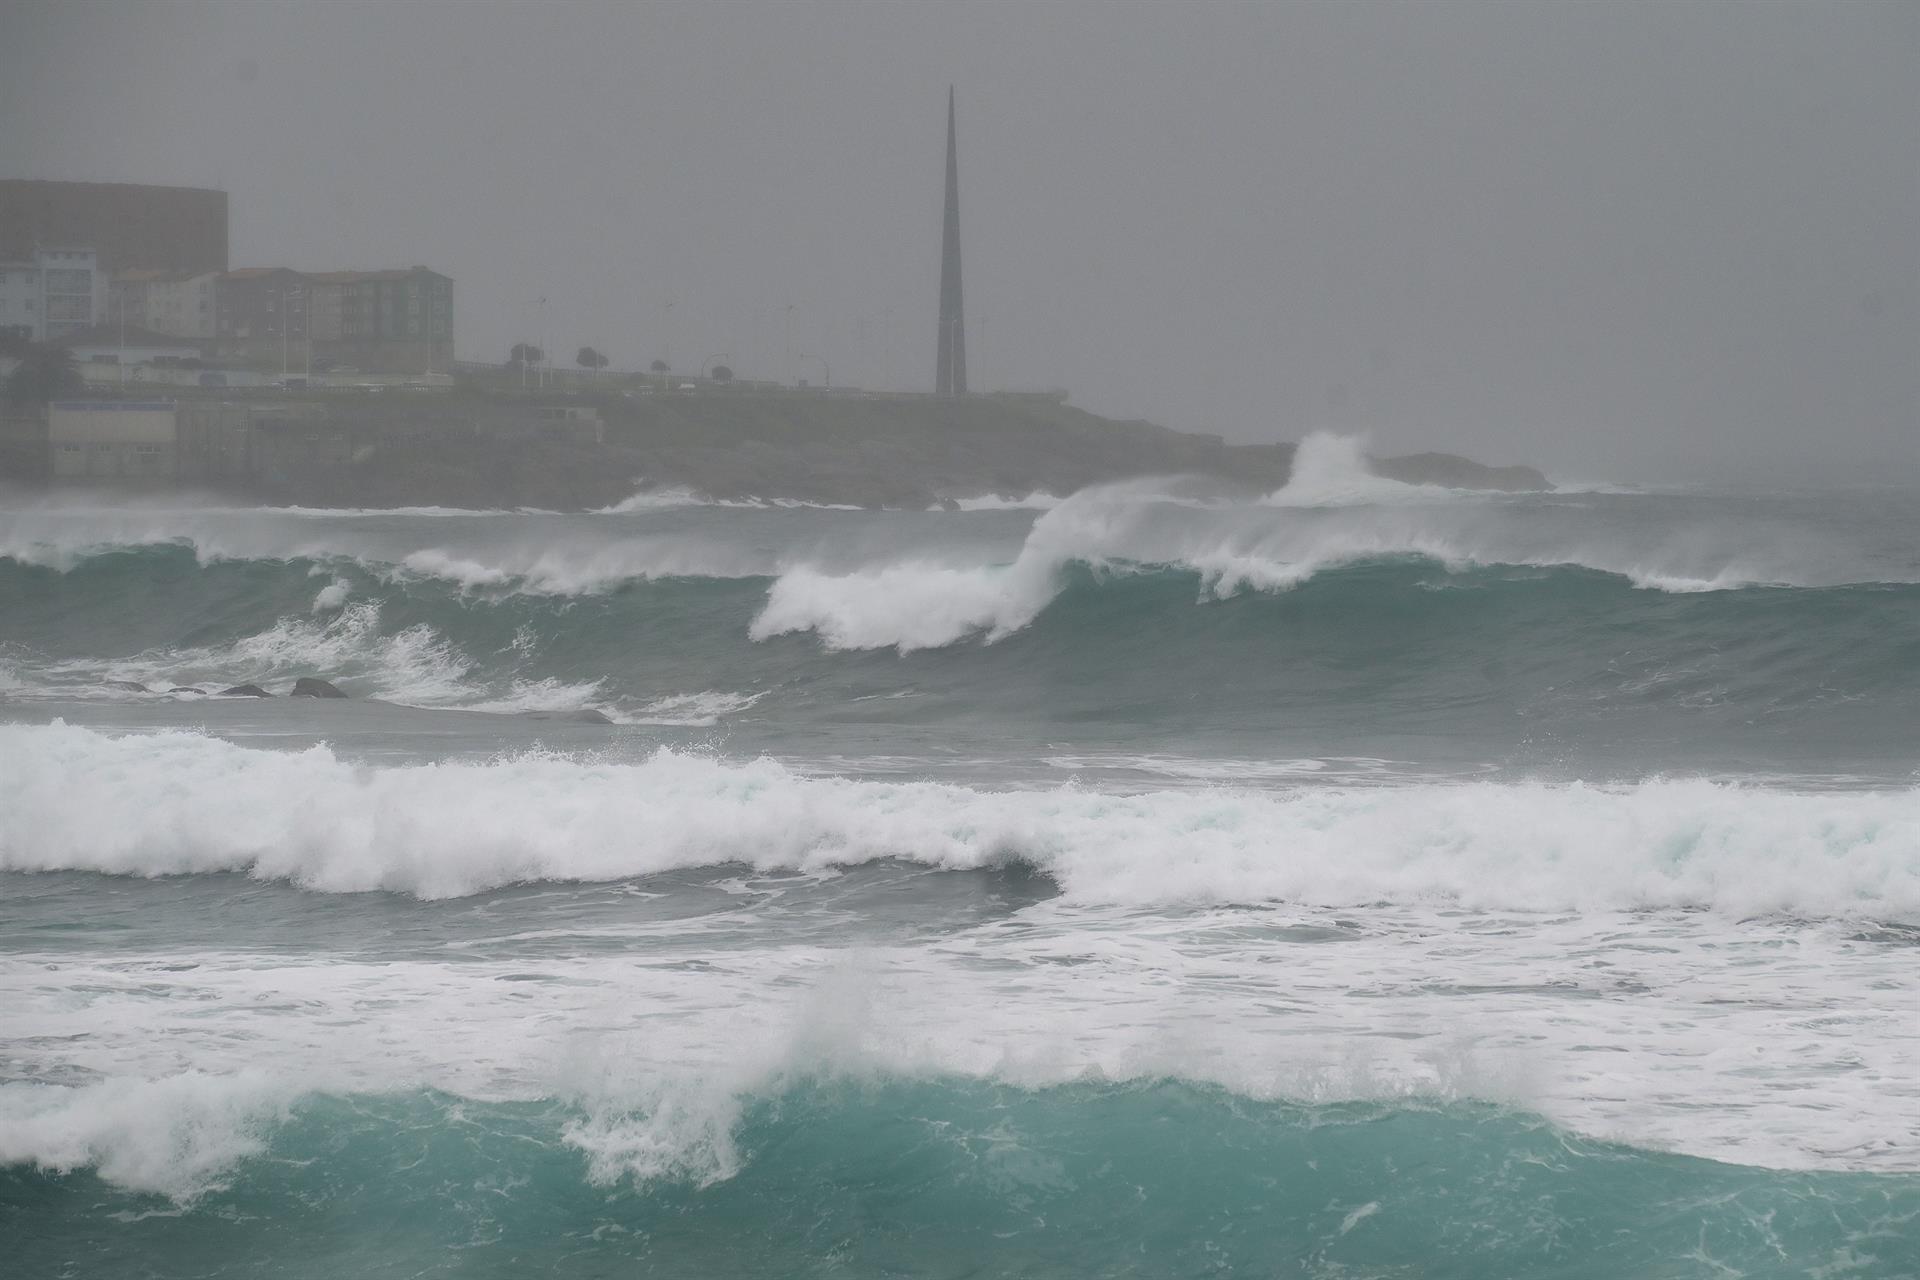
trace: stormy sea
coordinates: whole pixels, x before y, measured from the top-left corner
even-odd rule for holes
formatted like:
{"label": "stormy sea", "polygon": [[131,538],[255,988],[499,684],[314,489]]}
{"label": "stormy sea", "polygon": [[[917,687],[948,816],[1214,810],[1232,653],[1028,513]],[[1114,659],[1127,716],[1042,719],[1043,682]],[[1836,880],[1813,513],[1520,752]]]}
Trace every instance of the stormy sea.
{"label": "stormy sea", "polygon": [[[1316,436],[1279,492],[1232,499],[1179,477],[909,511],[827,509],[649,491],[606,511],[328,510],[16,495],[0,511],[0,1266],[15,1277],[814,1276],[1913,1277],[1920,1269],[1920,500],[1913,492],[1578,487],[1510,495],[1396,484],[1370,475],[1354,442]],[[286,698],[296,677],[330,680],[346,699]]]}

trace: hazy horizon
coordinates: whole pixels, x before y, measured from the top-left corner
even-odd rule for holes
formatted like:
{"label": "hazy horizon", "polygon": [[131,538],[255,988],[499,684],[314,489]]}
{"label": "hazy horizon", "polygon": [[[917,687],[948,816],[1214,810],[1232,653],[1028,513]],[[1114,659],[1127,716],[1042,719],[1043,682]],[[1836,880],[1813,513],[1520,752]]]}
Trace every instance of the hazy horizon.
{"label": "hazy horizon", "polygon": [[1920,475],[1920,76],[1920,9],[1898,4],[1532,8],[1500,4],[1120,8],[1081,2],[992,10],[860,5],[137,3],[17,3],[0,22],[0,175],[215,186],[231,192],[233,264],[332,269],[425,263],[455,278],[458,355],[497,362],[514,340],[545,340],[559,362],[589,343],[629,368],[663,357],[686,369],[723,354],[741,375],[905,389],[932,387],[946,86],[957,85],[970,375],[974,390],[1064,387],[1085,408],[1249,442],[1296,438],[1318,427],[1363,433],[1389,453],[1436,449],[1541,466],[1562,480]]}

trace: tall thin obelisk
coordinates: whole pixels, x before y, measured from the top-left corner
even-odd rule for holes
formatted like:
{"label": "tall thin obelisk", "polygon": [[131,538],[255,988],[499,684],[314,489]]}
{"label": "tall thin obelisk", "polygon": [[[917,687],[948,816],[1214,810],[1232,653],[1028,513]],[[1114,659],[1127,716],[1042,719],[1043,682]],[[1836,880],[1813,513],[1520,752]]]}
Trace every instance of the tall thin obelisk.
{"label": "tall thin obelisk", "polygon": [[941,396],[964,395],[967,391],[964,319],[962,289],[954,91],[950,85],[941,283],[939,305],[936,393]]}

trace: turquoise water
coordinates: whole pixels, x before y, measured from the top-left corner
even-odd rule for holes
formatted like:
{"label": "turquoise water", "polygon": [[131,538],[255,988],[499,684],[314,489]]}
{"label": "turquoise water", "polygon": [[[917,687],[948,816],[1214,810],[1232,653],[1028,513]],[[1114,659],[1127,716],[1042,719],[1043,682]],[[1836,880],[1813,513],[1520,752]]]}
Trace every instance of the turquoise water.
{"label": "turquoise water", "polygon": [[1570,1277],[1812,1273],[1893,1276],[1911,1274],[1920,1192],[1910,1177],[1766,1172],[1582,1140],[1531,1117],[1476,1105],[1265,1105],[1170,1081],[1021,1090],[969,1081],[797,1081],[776,1096],[750,1099],[684,1176],[645,1189],[595,1176],[578,1148],[633,1121],[552,1103],[478,1106],[439,1094],[312,1099],[290,1110],[262,1151],[237,1167],[232,1186],[203,1195],[192,1214],[162,1213],[92,1176],[0,1175],[27,1274],[597,1276],[625,1270],[680,1275],[930,1276],[1531,1275]]}
{"label": "turquoise water", "polygon": [[[0,510],[0,1225],[21,1275],[692,1275],[1913,1276],[1920,1264],[1920,505],[1909,492],[1458,494],[1314,466],[1266,503],[1220,502],[1180,481],[1141,483],[1011,510],[869,512],[636,501],[609,513],[347,512],[16,501]],[[339,682],[348,701],[221,698],[246,681],[281,693],[302,674]]]}

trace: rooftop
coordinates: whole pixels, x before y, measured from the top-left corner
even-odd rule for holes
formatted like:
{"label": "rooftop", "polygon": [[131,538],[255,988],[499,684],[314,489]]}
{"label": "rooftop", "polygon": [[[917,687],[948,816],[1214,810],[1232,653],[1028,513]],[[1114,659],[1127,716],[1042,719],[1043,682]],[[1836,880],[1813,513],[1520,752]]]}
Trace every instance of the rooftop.
{"label": "rooftop", "polygon": [[421,265],[407,268],[393,268],[369,270],[353,270],[313,273],[307,273],[307,278],[317,283],[335,284],[356,283],[384,280],[405,280],[418,273],[439,274]]}

